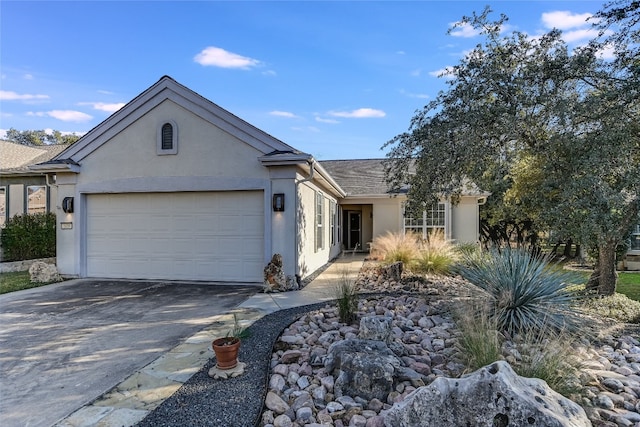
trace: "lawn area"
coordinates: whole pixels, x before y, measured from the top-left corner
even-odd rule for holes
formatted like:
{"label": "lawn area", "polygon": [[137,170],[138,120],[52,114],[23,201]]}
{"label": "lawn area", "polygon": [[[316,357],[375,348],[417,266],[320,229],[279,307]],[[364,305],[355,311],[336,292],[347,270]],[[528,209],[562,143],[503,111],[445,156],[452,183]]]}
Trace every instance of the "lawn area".
{"label": "lawn area", "polygon": [[28,271],[22,272],[0,273],[0,294],[8,293],[10,292],[37,287],[44,285],[44,283],[30,283],[30,275]]}
{"label": "lawn area", "polygon": [[616,291],[625,295],[629,298],[640,302],[640,273],[620,272],[618,281]]}

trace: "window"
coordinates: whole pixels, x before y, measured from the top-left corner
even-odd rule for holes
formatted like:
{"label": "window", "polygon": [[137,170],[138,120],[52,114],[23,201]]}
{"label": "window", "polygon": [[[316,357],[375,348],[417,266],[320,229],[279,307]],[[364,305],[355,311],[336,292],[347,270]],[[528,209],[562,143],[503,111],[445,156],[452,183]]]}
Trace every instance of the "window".
{"label": "window", "polygon": [[0,187],[0,227],[4,226],[5,223],[7,218],[7,194],[6,187]]}
{"label": "window", "polygon": [[324,197],[322,193],[316,191],[315,216],[315,252],[324,249],[324,226],[323,228],[324,220]]}
{"label": "window", "polygon": [[329,222],[330,234],[330,242],[331,246],[335,246],[335,234],[336,212],[336,205],[335,201],[331,200],[330,203],[330,214],[329,218],[330,224]]}
{"label": "window", "polygon": [[169,150],[173,149],[173,127],[170,123],[165,123],[162,127],[162,133],[161,150]]}
{"label": "window", "polygon": [[422,218],[404,217],[404,227],[405,233],[409,232],[417,234],[423,238],[427,238],[428,235],[439,230],[444,234],[445,230],[445,220],[446,216],[445,207],[445,203],[436,203],[422,211]]}
{"label": "window", "polygon": [[631,234],[630,241],[630,248],[628,249],[635,251],[640,251],[640,224],[639,224],[634,227],[634,228]]}
{"label": "window", "polygon": [[158,130],[157,141],[157,155],[166,155],[177,154],[177,127],[175,123],[171,122],[166,122],[162,124]]}
{"label": "window", "polygon": [[41,213],[45,213],[47,209],[47,192],[46,186],[27,186],[27,214]]}

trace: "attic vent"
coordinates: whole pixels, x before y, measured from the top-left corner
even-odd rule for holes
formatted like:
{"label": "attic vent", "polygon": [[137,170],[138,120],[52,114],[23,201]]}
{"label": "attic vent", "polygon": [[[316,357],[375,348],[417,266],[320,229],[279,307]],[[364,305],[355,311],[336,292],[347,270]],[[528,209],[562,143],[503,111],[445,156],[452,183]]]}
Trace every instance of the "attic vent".
{"label": "attic vent", "polygon": [[162,127],[162,133],[161,150],[171,150],[173,147],[173,126],[169,123],[165,123]]}
{"label": "attic vent", "polygon": [[158,127],[157,131],[157,155],[168,155],[177,154],[177,148],[178,143],[177,134],[178,130],[176,124],[171,121],[167,121]]}

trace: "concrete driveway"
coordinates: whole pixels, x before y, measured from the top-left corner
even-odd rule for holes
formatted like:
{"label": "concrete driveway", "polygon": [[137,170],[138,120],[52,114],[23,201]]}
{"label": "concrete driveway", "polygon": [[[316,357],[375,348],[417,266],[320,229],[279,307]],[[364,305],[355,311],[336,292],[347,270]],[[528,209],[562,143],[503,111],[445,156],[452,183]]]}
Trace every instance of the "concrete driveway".
{"label": "concrete driveway", "polygon": [[80,407],[98,397],[132,374],[213,321],[214,316],[229,311],[260,290],[260,286],[147,281],[86,280],[80,279],[0,296],[0,423],[4,426],[50,426]]}

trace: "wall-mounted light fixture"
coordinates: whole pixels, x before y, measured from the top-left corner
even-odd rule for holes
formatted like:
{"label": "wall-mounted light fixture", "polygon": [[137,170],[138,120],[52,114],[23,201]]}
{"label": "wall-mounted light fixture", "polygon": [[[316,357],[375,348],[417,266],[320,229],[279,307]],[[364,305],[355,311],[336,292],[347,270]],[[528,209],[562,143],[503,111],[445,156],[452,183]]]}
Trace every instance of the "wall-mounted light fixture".
{"label": "wall-mounted light fixture", "polygon": [[72,197],[64,197],[62,201],[62,210],[66,213],[73,213],[74,211],[74,198]]}
{"label": "wall-mounted light fixture", "polygon": [[273,195],[273,211],[276,212],[281,212],[285,210],[285,194],[283,193],[277,193]]}

